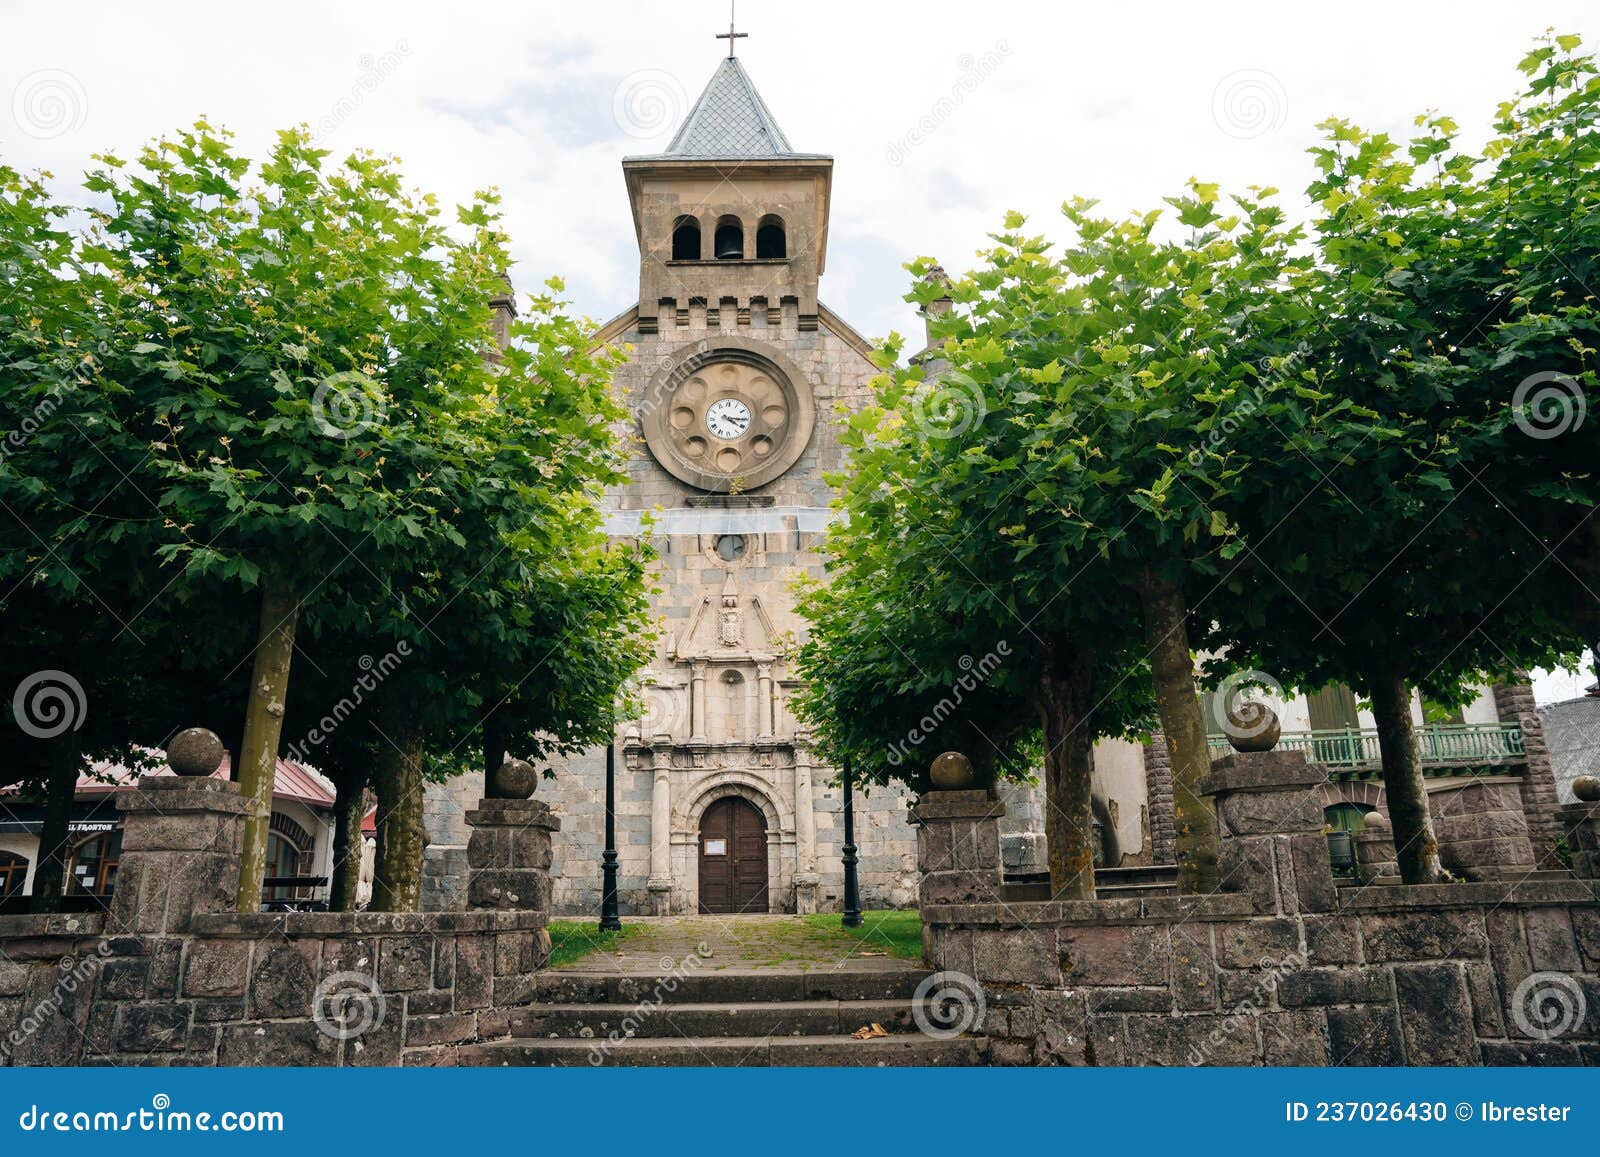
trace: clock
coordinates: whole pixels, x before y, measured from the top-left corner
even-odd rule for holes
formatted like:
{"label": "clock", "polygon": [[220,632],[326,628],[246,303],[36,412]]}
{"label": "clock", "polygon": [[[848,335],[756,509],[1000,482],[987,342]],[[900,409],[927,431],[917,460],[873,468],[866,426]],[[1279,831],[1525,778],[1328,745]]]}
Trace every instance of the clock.
{"label": "clock", "polygon": [[711,403],[706,412],[706,427],[717,438],[730,441],[739,437],[749,429],[752,412],[747,404],[737,398],[723,398]]}
{"label": "clock", "polygon": [[645,387],[640,414],[646,444],[663,469],[702,490],[724,493],[749,490],[781,475],[796,462],[808,443],[814,423],[814,401],[799,369],[770,344],[729,335],[714,349],[701,342],[686,346],[680,356],[664,359],[664,369]]}

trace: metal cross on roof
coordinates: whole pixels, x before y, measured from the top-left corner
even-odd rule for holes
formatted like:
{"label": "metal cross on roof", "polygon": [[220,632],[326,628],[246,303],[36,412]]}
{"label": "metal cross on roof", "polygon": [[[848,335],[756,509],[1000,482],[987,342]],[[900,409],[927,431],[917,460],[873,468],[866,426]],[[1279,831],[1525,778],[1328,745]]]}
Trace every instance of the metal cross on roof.
{"label": "metal cross on roof", "polygon": [[730,1],[730,21],[729,32],[716,34],[716,39],[728,39],[730,43],[728,55],[732,59],[735,55],[735,44],[737,39],[748,38],[749,33],[736,33],[735,28],[734,3]]}

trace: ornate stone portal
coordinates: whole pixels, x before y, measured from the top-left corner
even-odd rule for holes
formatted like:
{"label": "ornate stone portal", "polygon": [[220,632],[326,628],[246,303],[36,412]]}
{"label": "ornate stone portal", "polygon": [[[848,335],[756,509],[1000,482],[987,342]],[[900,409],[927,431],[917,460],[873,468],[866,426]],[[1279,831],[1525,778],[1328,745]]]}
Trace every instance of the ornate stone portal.
{"label": "ornate stone portal", "polygon": [[709,805],[734,795],[753,803],[765,820],[770,903],[777,910],[816,911],[818,882],[811,758],[806,736],[793,728],[781,703],[788,663],[779,646],[778,633],[759,595],[741,593],[738,562],[725,568],[719,595],[701,594],[687,627],[667,640],[662,662],[654,666],[642,691],[647,708],[644,718],[623,730],[623,750],[627,769],[648,773],[651,784],[649,910],[655,915],[699,907],[700,821]]}

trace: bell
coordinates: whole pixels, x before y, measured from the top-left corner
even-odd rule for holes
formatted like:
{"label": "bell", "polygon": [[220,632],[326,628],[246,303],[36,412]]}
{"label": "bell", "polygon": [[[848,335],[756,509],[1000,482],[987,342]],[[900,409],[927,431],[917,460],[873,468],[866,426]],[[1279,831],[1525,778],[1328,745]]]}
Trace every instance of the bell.
{"label": "bell", "polygon": [[735,234],[726,234],[717,238],[716,258],[720,260],[737,260],[743,258],[742,238]]}

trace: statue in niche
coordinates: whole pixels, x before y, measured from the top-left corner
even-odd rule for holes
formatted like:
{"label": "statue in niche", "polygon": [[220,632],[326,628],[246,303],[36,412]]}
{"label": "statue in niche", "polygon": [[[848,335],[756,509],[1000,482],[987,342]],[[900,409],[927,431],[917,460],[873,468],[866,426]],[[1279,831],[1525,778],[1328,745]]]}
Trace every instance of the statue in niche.
{"label": "statue in niche", "polygon": [[731,571],[729,573],[721,601],[718,636],[721,645],[727,647],[737,647],[743,643],[742,618],[738,595],[733,588]]}

